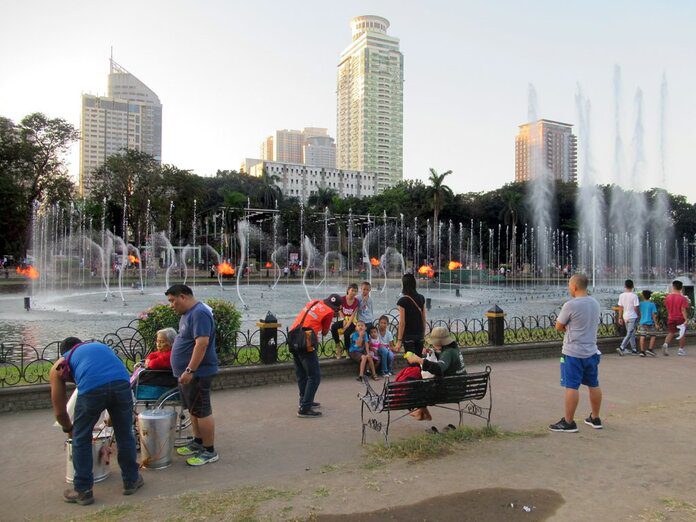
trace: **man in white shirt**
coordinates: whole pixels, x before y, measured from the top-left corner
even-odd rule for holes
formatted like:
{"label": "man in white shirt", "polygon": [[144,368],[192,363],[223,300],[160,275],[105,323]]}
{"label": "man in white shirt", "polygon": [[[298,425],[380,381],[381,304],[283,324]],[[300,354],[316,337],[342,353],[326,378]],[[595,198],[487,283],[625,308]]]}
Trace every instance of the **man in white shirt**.
{"label": "man in white shirt", "polygon": [[618,300],[619,314],[619,324],[625,325],[626,330],[626,334],[620,346],[617,351],[621,357],[627,353],[627,346],[630,344],[632,354],[637,355],[635,331],[639,316],[639,301],[638,297],[634,291],[634,282],[628,278],[625,282],[625,291],[620,295]]}

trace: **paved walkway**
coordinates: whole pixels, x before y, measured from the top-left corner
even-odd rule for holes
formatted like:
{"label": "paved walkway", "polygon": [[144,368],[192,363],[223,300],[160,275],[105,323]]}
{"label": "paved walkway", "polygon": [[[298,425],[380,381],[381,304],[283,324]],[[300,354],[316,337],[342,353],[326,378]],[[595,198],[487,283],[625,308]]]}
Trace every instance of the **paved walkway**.
{"label": "paved walkway", "polygon": [[[221,457],[219,462],[202,468],[190,468],[179,458],[166,470],[144,470],[146,486],[133,497],[133,501],[165,495],[174,495],[190,490],[230,488],[252,483],[290,483],[312,477],[312,481],[320,481],[320,467],[361,460],[363,454],[360,444],[359,402],[356,398],[362,386],[352,378],[334,378],[322,382],[317,398],[322,403],[324,415],[322,419],[300,419],[295,416],[297,391],[291,384],[217,392],[212,398],[217,426],[216,445]],[[61,501],[66,463],[62,433],[52,426],[53,419],[49,410],[0,415],[2,442],[0,447],[0,501],[3,508],[2,520],[67,517],[85,513],[131,500],[121,496],[117,464],[112,462],[112,477],[95,486],[96,506],[80,510]],[[612,441],[611,447],[626,447],[625,458],[631,459],[631,444],[648,441],[651,431],[649,426],[637,434],[630,426],[630,417],[652,405],[683,404],[696,396],[696,348],[691,347],[688,357],[672,356],[651,358],[604,356],[600,368],[600,383],[604,392],[603,413],[606,429],[595,433],[581,429],[581,435],[555,434],[533,442],[542,460],[559,459],[557,467],[562,467],[563,452],[572,450],[573,438],[602,437]],[[558,359],[496,363],[493,367],[493,423],[504,430],[539,430],[562,416],[562,390],[558,384]],[[456,413],[434,409],[432,423],[419,423],[408,418],[397,423],[390,434],[396,439],[420,433],[432,424],[442,427],[451,422],[456,423]],[[689,451],[679,458],[692,469],[689,476],[674,476],[674,486],[693,488],[696,466],[693,448],[693,430],[696,423],[691,416],[691,431],[680,435],[683,423],[675,423],[674,441],[691,442]],[[674,451],[673,440],[653,440],[656,451]],[[589,410],[586,391],[582,390],[578,417],[582,420]],[[627,466],[626,473],[630,473],[632,462],[616,462],[612,455],[607,455],[609,466]],[[559,477],[548,476],[547,486],[557,490]],[[639,467],[634,470],[650,482],[650,470]],[[592,501],[587,498],[586,517],[592,518]],[[649,457],[650,466],[663,466],[659,458]],[[521,467],[516,474],[533,474],[534,470]],[[559,446],[560,455],[547,454],[553,447]],[[477,476],[477,469],[467,469],[466,476]],[[467,482],[454,475],[451,484]],[[559,513],[570,514],[570,506],[566,504]],[[618,424],[627,428],[626,434],[619,433]],[[635,501],[640,503],[642,494],[639,488]],[[376,434],[371,433],[371,441],[377,441]],[[511,455],[522,454],[519,447]],[[479,424],[476,418],[466,423]],[[330,513],[331,505],[322,509]]]}

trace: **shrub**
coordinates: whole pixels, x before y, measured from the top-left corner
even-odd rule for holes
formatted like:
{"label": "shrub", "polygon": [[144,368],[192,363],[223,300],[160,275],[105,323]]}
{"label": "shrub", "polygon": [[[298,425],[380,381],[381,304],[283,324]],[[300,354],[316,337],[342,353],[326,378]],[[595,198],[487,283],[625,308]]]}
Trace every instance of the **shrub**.
{"label": "shrub", "polygon": [[[216,338],[217,350],[224,353],[233,350],[236,345],[236,333],[241,325],[241,314],[233,303],[220,299],[209,299],[204,302],[212,308],[216,324]],[[155,349],[156,332],[162,329],[171,327],[178,331],[180,316],[173,310],[169,304],[158,303],[140,314],[138,318],[138,329],[143,339],[147,353]]]}

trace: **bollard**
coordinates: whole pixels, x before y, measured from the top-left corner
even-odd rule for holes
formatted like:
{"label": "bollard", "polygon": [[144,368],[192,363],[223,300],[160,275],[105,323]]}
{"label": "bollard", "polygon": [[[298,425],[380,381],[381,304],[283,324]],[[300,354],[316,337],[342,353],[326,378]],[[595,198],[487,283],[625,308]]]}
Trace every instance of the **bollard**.
{"label": "bollard", "polygon": [[425,299],[426,309],[429,310],[431,309],[431,302],[432,304],[431,298],[428,297]]}
{"label": "bollard", "polygon": [[273,364],[278,362],[278,357],[277,334],[278,329],[281,325],[277,321],[277,319],[269,310],[265,318],[256,323],[260,330],[260,359],[263,364]]}
{"label": "bollard", "polygon": [[488,336],[490,345],[495,346],[504,346],[504,332],[505,326],[504,319],[505,315],[502,309],[496,304],[485,314],[488,319]]}
{"label": "bollard", "polygon": [[461,289],[457,288],[455,290],[455,295],[456,297],[460,297],[461,296],[460,294],[460,290]]}
{"label": "bollard", "polygon": [[30,297],[24,297],[24,307],[26,311],[30,311],[31,306],[30,305]]}

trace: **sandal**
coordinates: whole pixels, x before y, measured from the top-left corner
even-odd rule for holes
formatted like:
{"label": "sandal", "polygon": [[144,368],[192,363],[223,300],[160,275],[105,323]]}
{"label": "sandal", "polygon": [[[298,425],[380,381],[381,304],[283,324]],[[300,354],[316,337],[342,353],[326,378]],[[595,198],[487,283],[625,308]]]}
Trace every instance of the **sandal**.
{"label": "sandal", "polygon": [[442,430],[445,432],[447,432],[452,431],[458,429],[453,424],[449,424]]}
{"label": "sandal", "polygon": [[432,426],[424,431],[428,434],[434,434],[432,435],[438,434],[440,433],[436,426]]}

